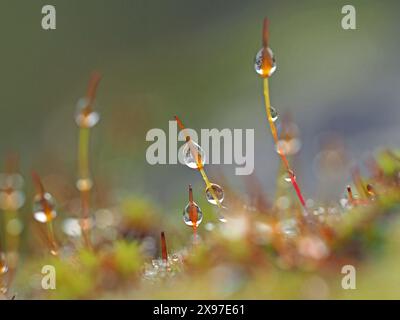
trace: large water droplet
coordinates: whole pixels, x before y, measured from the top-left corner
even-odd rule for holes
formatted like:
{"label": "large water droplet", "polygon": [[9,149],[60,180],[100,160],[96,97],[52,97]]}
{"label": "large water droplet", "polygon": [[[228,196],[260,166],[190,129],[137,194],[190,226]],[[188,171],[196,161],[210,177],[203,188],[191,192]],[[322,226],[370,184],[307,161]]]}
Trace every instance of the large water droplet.
{"label": "large water droplet", "polygon": [[203,214],[200,208],[197,204],[193,202],[194,203],[189,203],[185,208],[183,214],[183,221],[184,221],[186,225],[191,226],[196,225],[196,227],[201,223],[203,218]]}
{"label": "large water droplet", "polygon": [[96,112],[92,110],[87,111],[87,107],[89,102],[87,98],[80,98],[77,104],[77,110],[75,114],[75,120],[78,126],[84,128],[91,128],[95,126],[98,122],[100,118],[100,115]]}
{"label": "large water droplet", "polygon": [[43,196],[39,195],[36,195],[34,200],[33,207],[33,213],[34,217],[38,222],[45,223],[52,221],[57,215],[57,213],[55,209],[55,203],[54,199],[49,193],[45,193]]}
{"label": "large water droplet", "polygon": [[207,187],[205,191],[206,193],[206,197],[209,203],[216,205],[218,204],[216,200],[217,199],[220,204],[223,202],[224,198],[224,192],[221,186],[220,186],[216,184],[212,183],[211,186]]}
{"label": "large water droplet", "polygon": [[183,148],[183,160],[185,164],[189,167],[193,169],[197,169],[198,167],[198,162],[202,167],[204,164],[206,159],[204,150],[195,142],[191,140],[190,140],[185,143],[185,144]]}
{"label": "large water droplet", "polygon": [[257,54],[255,60],[255,70],[260,76],[264,78],[269,77],[276,71],[276,62],[272,51],[269,47],[267,48],[262,48]]}

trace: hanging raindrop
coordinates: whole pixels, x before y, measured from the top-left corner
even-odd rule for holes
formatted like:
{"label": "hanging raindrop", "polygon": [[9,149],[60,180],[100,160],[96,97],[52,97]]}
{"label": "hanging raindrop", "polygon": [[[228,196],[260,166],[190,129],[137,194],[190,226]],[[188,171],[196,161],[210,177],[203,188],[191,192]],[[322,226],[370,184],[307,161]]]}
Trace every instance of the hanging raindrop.
{"label": "hanging raindrop", "polygon": [[194,169],[198,169],[200,164],[200,167],[204,166],[205,160],[206,159],[204,150],[195,142],[189,139],[185,144],[183,148],[183,160],[186,165],[190,168]]}
{"label": "hanging raindrop", "polygon": [[218,204],[216,200],[217,199],[220,205],[223,202],[224,198],[224,192],[221,186],[218,185],[212,182],[210,186],[206,188],[205,193],[206,191],[206,197],[208,202],[215,205],[219,205]]}
{"label": "hanging raindrop", "polygon": [[42,223],[46,223],[52,221],[57,215],[57,213],[55,209],[55,203],[54,198],[47,192],[42,195],[39,194],[35,196],[34,200],[33,209],[33,213],[35,220]]}
{"label": "hanging raindrop", "polygon": [[296,177],[293,171],[291,170],[289,170],[289,171],[285,173],[283,177],[285,181],[290,183],[293,180],[291,179],[296,180]]}
{"label": "hanging raindrop", "polygon": [[276,70],[276,63],[273,52],[272,51],[268,46],[267,48],[263,48],[257,52],[255,59],[255,70],[261,77],[266,78],[271,76]]}
{"label": "hanging raindrop", "polygon": [[271,117],[272,121],[275,122],[278,118],[279,116],[277,110],[273,107],[272,106],[270,107]]}
{"label": "hanging raindrop", "polygon": [[75,120],[77,125],[82,128],[91,128],[95,126],[98,122],[100,119],[100,115],[89,107],[89,100],[86,98],[82,98],[78,100],[77,106],[77,110],[75,114]]}
{"label": "hanging raindrop", "polygon": [[194,203],[189,203],[185,208],[183,214],[183,220],[186,225],[191,226],[195,225],[197,227],[201,223],[203,218],[203,214],[200,208],[197,204],[193,202]]}

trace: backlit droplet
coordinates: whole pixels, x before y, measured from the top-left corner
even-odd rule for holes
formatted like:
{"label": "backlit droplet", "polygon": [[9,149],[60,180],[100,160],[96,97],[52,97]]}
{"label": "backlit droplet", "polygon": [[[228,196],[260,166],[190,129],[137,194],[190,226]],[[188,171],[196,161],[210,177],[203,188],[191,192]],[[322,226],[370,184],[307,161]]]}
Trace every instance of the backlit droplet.
{"label": "backlit droplet", "polygon": [[278,118],[279,115],[278,114],[277,110],[273,107],[272,106],[270,107],[271,117],[272,121],[275,122]]}
{"label": "backlit droplet", "polygon": [[0,275],[3,274],[7,273],[8,269],[8,267],[6,261],[5,255],[4,253],[0,253]]}
{"label": "backlit droplet", "polygon": [[195,142],[191,140],[190,140],[185,143],[185,144],[183,148],[183,160],[185,164],[189,167],[193,169],[197,169],[198,168],[198,164],[199,162],[200,166],[204,166],[205,161],[206,159],[204,150]]}
{"label": "backlit droplet", "polygon": [[[220,204],[221,203],[222,203],[224,199],[224,192],[221,186],[220,186],[216,184],[212,183],[211,186],[207,187],[205,191],[206,193],[206,197],[209,203],[216,205],[217,205],[217,203],[216,198]],[[214,197],[215,195],[215,199]]]}
{"label": "backlit droplet", "polygon": [[92,188],[93,184],[92,180],[89,178],[82,178],[77,180],[76,185],[77,189],[82,192],[84,191],[88,191]]}
{"label": "backlit droplet", "polygon": [[75,116],[75,120],[78,126],[84,128],[91,128],[95,126],[98,122],[100,118],[99,114],[96,112],[88,108],[88,104],[89,102],[87,98],[80,98],[77,104],[77,110]]}
{"label": "backlit droplet", "polygon": [[276,71],[276,62],[272,51],[269,47],[267,48],[263,48],[256,53],[255,64],[255,70],[260,76],[264,78],[269,77]]}
{"label": "backlit droplet", "polygon": [[292,177],[295,181],[296,177],[293,171],[291,170],[289,170],[289,171],[285,173],[283,177],[285,181],[290,183],[292,181]]}
{"label": "backlit droplet", "polygon": [[[193,202],[192,205],[190,202],[185,208],[183,214],[183,221],[184,221],[186,225],[191,226],[196,225],[196,227],[201,223],[203,218],[203,214],[200,208],[197,204]],[[190,212],[192,209],[192,215],[191,212]]]}
{"label": "backlit droplet", "polygon": [[222,208],[217,210],[217,217],[220,222],[225,223],[227,222],[227,220],[221,211],[223,210],[221,209],[226,209],[226,207],[222,207]]}
{"label": "backlit droplet", "polygon": [[36,195],[34,199],[33,210],[34,217],[38,222],[45,223],[52,221],[57,215],[57,213],[55,209],[55,202],[52,196],[48,193],[44,193],[44,195]]}

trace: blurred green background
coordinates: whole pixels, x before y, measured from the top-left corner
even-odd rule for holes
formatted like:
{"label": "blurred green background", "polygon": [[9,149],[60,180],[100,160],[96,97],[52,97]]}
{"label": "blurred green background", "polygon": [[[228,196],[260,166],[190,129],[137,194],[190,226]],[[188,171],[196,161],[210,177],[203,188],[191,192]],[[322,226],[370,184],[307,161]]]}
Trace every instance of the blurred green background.
{"label": "blurred green background", "polygon": [[[169,120],[176,114],[191,128],[254,128],[256,133],[255,174],[268,192],[273,193],[278,163],[265,117],[262,96],[262,82],[253,70],[254,55],[260,49],[262,18],[269,16],[271,45],[279,67],[270,82],[272,104],[281,114],[290,113],[300,128],[303,147],[295,163],[300,181],[308,197],[315,195],[318,183],[318,174],[314,169],[313,161],[321,146],[322,137],[332,133],[342,137],[348,153],[349,163],[358,162],[381,145],[398,145],[400,112],[399,71],[398,54],[400,46],[398,21],[400,5],[399,1],[350,1],[357,9],[357,30],[342,30],[341,25],[341,8],[349,1],[162,1],[92,0],[10,1],[1,0],[0,110],[0,158],[12,151],[20,154],[22,171],[27,174],[33,168],[44,176],[63,175],[65,184],[73,186],[76,175],[76,159],[77,129],[73,118],[77,99],[84,95],[91,72],[96,69],[103,74],[97,101],[102,122],[93,130],[92,151],[92,171],[96,181],[104,181],[118,196],[124,193],[141,193],[157,199],[168,210],[186,204],[186,187],[188,183],[202,184],[196,172],[180,165],[150,166],[145,160],[145,150],[150,144],[145,141],[146,132],[152,128],[167,129]],[[57,29],[52,31],[41,30],[41,7],[46,4],[54,4],[57,11]],[[210,176],[223,173],[231,184],[240,189],[243,185],[243,177],[234,175],[234,165],[209,165]],[[348,178],[347,169],[343,168],[330,191],[336,200]]]}

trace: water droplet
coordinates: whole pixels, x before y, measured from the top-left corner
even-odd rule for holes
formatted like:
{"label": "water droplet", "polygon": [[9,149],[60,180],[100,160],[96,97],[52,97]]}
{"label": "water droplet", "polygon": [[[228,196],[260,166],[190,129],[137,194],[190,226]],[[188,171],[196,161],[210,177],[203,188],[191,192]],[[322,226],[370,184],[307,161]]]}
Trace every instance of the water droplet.
{"label": "water droplet", "polygon": [[194,203],[189,203],[185,208],[183,215],[183,219],[186,225],[191,226],[196,225],[196,227],[201,223],[203,218],[203,214],[200,208],[197,204],[193,202]]}
{"label": "water droplet", "polygon": [[263,48],[260,50],[258,52],[255,59],[255,70],[260,76],[264,78],[269,77],[276,71],[276,62],[272,51],[269,47],[267,48]]}
{"label": "water droplet", "polygon": [[77,104],[77,110],[75,116],[75,120],[78,126],[84,128],[91,128],[95,126],[98,122],[100,118],[99,114],[98,113],[87,108],[89,102],[87,98],[80,98]]}
{"label": "water droplet", "polygon": [[223,202],[224,198],[224,192],[221,186],[220,186],[216,184],[212,183],[211,186],[207,187],[205,191],[206,193],[206,197],[209,203],[216,205],[217,205],[217,201],[215,199],[216,198],[220,204]]}
{"label": "water droplet", "polygon": [[87,191],[88,191],[92,188],[93,184],[92,180],[89,178],[82,178],[77,180],[76,185],[77,189],[82,192]]}
{"label": "water droplet", "polygon": [[273,107],[271,105],[270,109],[272,121],[275,122],[278,118],[279,116],[277,110]]}
{"label": "water droplet", "polygon": [[8,266],[6,262],[6,258],[4,253],[0,253],[0,275],[3,274],[7,273],[8,269]]}
{"label": "water droplet", "polygon": [[57,213],[55,209],[55,202],[52,196],[48,193],[44,193],[43,197],[40,195],[36,195],[34,201],[33,207],[34,217],[37,221],[42,223],[46,223],[53,220],[57,215]]}
{"label": "water droplet", "polygon": [[290,183],[292,181],[292,177],[295,181],[296,179],[296,177],[293,171],[291,170],[290,170],[284,174],[283,178],[285,181]]}
{"label": "water droplet", "polygon": [[190,140],[185,143],[185,144],[183,148],[183,160],[185,164],[189,167],[193,169],[197,169],[198,167],[198,162],[203,167],[206,159],[204,150],[195,142],[191,140]]}
{"label": "water droplet", "polygon": [[[218,210],[217,213],[219,222],[226,223],[228,221],[222,213],[221,210]],[[226,209],[226,207],[223,207],[221,208]]]}

